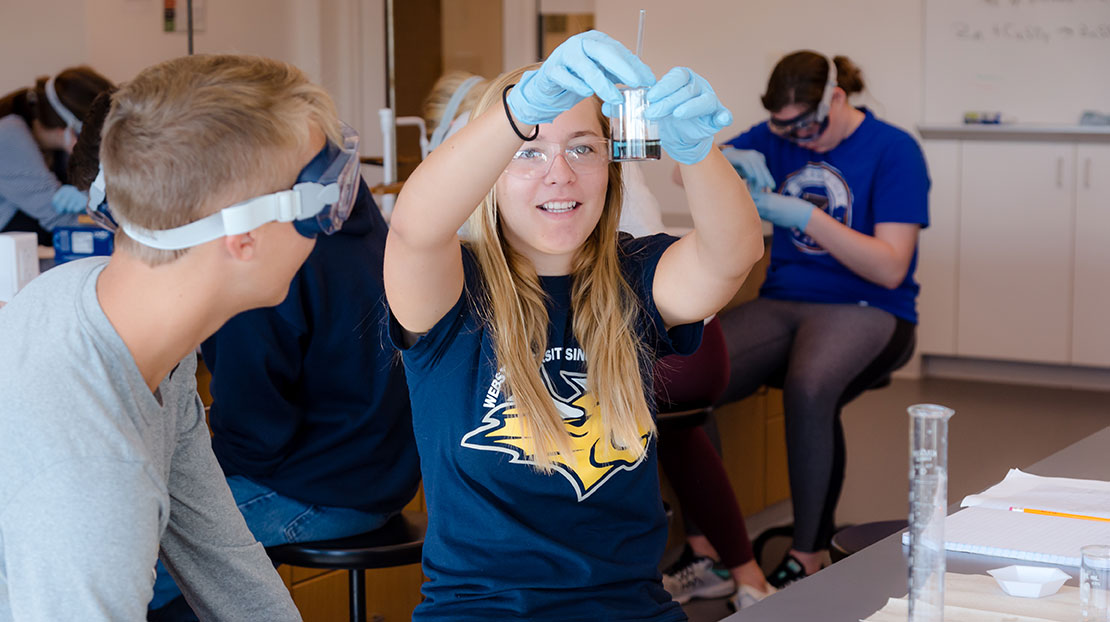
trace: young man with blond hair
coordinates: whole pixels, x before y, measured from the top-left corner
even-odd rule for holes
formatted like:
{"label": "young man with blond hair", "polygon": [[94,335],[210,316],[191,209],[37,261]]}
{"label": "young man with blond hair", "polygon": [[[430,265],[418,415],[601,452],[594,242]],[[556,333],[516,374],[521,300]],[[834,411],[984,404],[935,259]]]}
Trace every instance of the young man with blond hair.
{"label": "young man with blond hair", "polygon": [[[56,267],[31,283],[0,313],[0,543],[0,620],[144,620],[159,555],[202,620],[300,620],[286,588],[239,513],[213,453],[194,377],[196,346],[238,312],[281,302],[295,272],[313,248],[315,232],[332,232],[346,216],[357,180],[357,135],[340,124],[329,96],[295,68],[275,61],[241,56],[196,56],[169,61],[144,70],[114,96],[101,144],[102,175],[91,192],[94,207],[104,194],[119,229],[112,258],[91,258]],[[325,154],[334,159],[331,178],[303,179],[305,165]]]}

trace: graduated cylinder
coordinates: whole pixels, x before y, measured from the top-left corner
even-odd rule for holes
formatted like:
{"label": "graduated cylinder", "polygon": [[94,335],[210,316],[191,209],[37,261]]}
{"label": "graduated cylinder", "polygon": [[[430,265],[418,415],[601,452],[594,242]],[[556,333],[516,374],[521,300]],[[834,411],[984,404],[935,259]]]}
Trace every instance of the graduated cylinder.
{"label": "graduated cylinder", "polygon": [[947,511],[947,450],[948,420],[955,412],[947,407],[931,404],[918,404],[907,408],[910,416],[909,463],[910,490],[909,495],[909,563],[908,580],[909,622],[939,622],[943,620],[945,563],[944,522]]}

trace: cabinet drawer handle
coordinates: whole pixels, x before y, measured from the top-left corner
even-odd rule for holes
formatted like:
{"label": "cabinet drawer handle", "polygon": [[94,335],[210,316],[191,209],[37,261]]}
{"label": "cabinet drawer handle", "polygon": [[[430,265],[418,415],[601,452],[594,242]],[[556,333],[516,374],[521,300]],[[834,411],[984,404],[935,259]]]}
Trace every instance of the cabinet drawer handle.
{"label": "cabinet drawer handle", "polygon": [[1064,161],[1063,157],[1058,157],[1057,162],[1056,173],[1056,185],[1059,189],[1063,187],[1063,169]]}
{"label": "cabinet drawer handle", "polygon": [[1089,157],[1085,159],[1084,166],[1084,188],[1090,189],[1090,182],[1091,172],[1092,158]]}

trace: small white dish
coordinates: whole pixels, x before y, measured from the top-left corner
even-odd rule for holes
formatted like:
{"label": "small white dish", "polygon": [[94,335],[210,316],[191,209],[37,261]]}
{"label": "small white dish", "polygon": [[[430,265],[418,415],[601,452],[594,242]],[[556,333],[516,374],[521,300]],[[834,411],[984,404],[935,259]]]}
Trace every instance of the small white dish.
{"label": "small white dish", "polygon": [[1038,598],[1055,594],[1068,579],[1069,575],[1057,568],[1016,565],[987,571],[1007,594],[1014,596],[1028,598]]}

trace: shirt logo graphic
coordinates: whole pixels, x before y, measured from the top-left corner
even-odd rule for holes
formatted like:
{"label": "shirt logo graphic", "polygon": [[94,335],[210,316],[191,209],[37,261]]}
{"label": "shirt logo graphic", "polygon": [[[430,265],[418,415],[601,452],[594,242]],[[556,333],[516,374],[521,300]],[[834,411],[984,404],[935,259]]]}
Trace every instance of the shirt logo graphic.
{"label": "shirt logo graphic", "polygon": [[[850,228],[852,224],[852,200],[851,191],[839,170],[826,162],[808,162],[806,166],[787,177],[782,186],[781,194],[801,198],[808,201],[837,220]],[[797,248],[807,254],[822,255],[828,253],[813,238],[797,230],[792,230],[792,241]]]}
{"label": "shirt logo graphic", "polygon": [[[631,450],[611,448],[608,453],[603,451],[602,431],[599,402],[586,391],[586,374],[561,370],[560,375],[572,394],[568,398],[559,395],[546,371],[541,369],[543,379],[570,436],[573,452],[570,461],[561,455],[556,458],[554,470],[568,480],[576,492],[578,501],[583,501],[596,491],[618,472],[635,470],[646,457],[646,453],[637,458]],[[471,449],[502,452],[512,456],[511,464],[534,465],[534,461],[528,458],[529,444],[524,442],[521,417],[512,401],[498,400],[486,413],[480,426],[463,437],[460,445]],[[647,430],[641,430],[641,446],[646,448],[650,434]],[[499,388],[503,378],[499,373],[490,389]],[[491,400],[486,400],[486,407],[491,406]]]}

